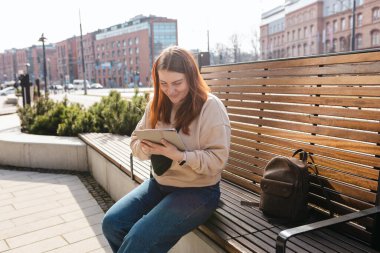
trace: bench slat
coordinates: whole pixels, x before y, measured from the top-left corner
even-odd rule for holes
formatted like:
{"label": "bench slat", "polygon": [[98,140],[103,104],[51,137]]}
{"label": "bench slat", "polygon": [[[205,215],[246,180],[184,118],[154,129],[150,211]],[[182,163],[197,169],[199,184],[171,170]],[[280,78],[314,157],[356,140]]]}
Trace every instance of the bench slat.
{"label": "bench slat", "polygon": [[270,69],[254,69],[242,70],[226,71],[206,73],[202,75],[205,80],[216,79],[238,78],[245,77],[268,77],[291,76],[305,76],[332,75],[355,74],[357,75],[362,74],[377,73],[380,68],[380,62],[370,62],[372,63],[356,64],[337,64],[333,66],[325,65],[327,66],[305,66],[286,68],[279,66],[282,68]]}
{"label": "bench slat", "polygon": [[270,94],[264,95],[251,94],[243,93],[245,94],[237,93],[219,93],[218,96],[221,99],[236,100],[263,101],[270,103],[281,103],[304,104],[308,104],[312,105],[316,104],[321,105],[349,107],[372,108],[377,108],[380,101],[380,99],[376,98],[366,98],[360,97],[352,98],[354,97],[322,96],[315,97],[317,96],[293,95],[288,94],[286,95],[274,95]]}
{"label": "bench slat", "polygon": [[363,121],[347,119],[338,119],[334,117],[330,117],[316,116],[308,114],[293,113],[285,112],[276,112],[259,110],[242,108],[233,108],[229,107],[226,111],[230,114],[230,118],[233,115],[238,115],[252,117],[260,117],[268,119],[276,119],[286,121],[304,123],[312,124],[320,126],[330,126],[340,128],[345,128],[355,130],[360,130],[376,132],[366,136],[370,137],[368,138],[374,137],[380,130],[380,125],[376,122]]}
{"label": "bench slat", "polygon": [[330,85],[334,86],[357,85],[364,85],[378,86],[380,82],[380,77],[376,75],[371,76],[370,75],[366,76],[346,76],[328,77],[304,77],[294,78],[290,77],[272,78],[246,78],[236,79],[214,80],[208,80],[207,83],[210,87],[217,86],[222,86],[229,85],[233,86],[238,85],[288,85],[294,86],[301,85],[299,86],[310,85]]}
{"label": "bench slat", "polygon": [[246,63],[235,64],[216,66],[203,66],[200,73],[204,74],[212,72],[229,71],[251,70],[256,69],[275,69],[290,68],[304,66],[312,66],[344,64],[354,63],[375,62],[380,61],[380,52],[372,51],[374,52],[364,52],[355,54],[339,55],[322,55],[315,57],[306,57],[294,59],[284,59]]}
{"label": "bench slat", "polygon": [[335,116],[338,117],[348,117],[351,119],[356,119],[373,120],[372,122],[380,118],[380,112],[373,110],[361,110],[345,108],[337,108],[327,107],[311,106],[279,104],[274,104],[253,102],[243,101],[230,101],[222,100],[223,104],[228,107],[236,107],[240,108],[270,110],[284,112],[305,113],[313,115]]}

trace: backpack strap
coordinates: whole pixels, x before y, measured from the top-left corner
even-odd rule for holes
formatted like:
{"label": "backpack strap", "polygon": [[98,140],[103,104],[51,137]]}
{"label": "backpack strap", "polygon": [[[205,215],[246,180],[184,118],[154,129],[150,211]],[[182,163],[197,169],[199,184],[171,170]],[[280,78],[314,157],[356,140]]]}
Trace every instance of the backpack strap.
{"label": "backpack strap", "polygon": [[308,154],[307,152],[302,149],[300,149],[296,150],[293,154],[292,157],[296,156],[299,152],[300,155],[300,160],[301,160],[305,163],[307,162]]}
{"label": "backpack strap", "polygon": [[309,154],[310,160],[312,161],[310,165],[309,166],[314,172],[315,177],[316,177],[318,182],[321,187],[324,196],[325,196],[327,204],[328,204],[329,214],[330,217],[333,217],[333,213],[331,200],[329,194],[327,194],[327,192],[321,179],[319,176],[318,168],[317,167],[311,154]]}

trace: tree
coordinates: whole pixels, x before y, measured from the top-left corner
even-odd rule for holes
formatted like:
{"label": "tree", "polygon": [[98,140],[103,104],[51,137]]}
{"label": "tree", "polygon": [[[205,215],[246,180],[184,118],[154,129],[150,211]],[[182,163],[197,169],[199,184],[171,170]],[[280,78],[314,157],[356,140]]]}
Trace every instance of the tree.
{"label": "tree", "polygon": [[213,60],[214,64],[223,64],[230,63],[231,61],[230,51],[228,47],[222,43],[217,43],[215,47],[215,50],[213,54]]}
{"label": "tree", "polygon": [[240,62],[240,56],[241,40],[240,36],[237,34],[235,33],[230,36],[230,40],[232,45],[234,61],[234,63]]}
{"label": "tree", "polygon": [[258,30],[252,30],[251,34],[252,36],[250,40],[252,48],[252,59],[253,61],[257,61],[260,57],[259,53],[260,49],[260,44],[259,37],[257,31]]}

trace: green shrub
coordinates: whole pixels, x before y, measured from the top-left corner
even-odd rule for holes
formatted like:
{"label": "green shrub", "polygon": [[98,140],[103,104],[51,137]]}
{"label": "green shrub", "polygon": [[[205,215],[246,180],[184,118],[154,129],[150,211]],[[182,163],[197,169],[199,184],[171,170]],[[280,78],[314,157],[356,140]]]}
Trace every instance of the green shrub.
{"label": "green shrub", "polygon": [[55,102],[47,98],[39,98],[32,107],[28,105],[18,110],[18,114],[20,118],[22,131],[33,134],[48,135],[71,136],[76,136],[80,133],[93,132],[107,132],[124,135],[130,135],[143,115],[149,97],[149,93],[144,96],[138,96],[138,91],[136,91],[134,97],[129,101],[122,98],[119,92],[115,91],[111,91],[109,96],[102,98],[100,102],[93,105],[87,110],[82,106],[76,103],[72,104],[68,102],[67,98],[60,102]]}

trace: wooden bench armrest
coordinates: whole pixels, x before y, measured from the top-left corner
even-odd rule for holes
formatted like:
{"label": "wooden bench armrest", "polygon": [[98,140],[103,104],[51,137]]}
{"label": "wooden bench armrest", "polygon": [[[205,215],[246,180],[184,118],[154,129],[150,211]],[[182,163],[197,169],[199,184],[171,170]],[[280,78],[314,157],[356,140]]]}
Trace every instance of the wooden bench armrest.
{"label": "wooden bench armrest", "polygon": [[284,230],[279,233],[277,237],[276,244],[276,253],[285,253],[286,245],[287,240],[294,236],[306,233],[312,231],[338,224],[343,223],[378,213],[380,213],[380,206],[376,206],[371,208],[356,212],[328,219],[317,222],[304,225]]}

